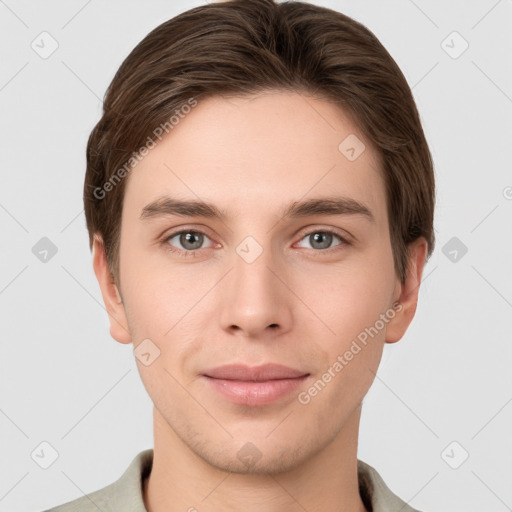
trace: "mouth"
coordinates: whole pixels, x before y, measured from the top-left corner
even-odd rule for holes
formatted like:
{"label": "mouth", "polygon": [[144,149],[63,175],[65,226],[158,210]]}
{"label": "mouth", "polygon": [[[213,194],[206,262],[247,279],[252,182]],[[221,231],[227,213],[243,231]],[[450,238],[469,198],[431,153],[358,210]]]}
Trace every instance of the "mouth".
{"label": "mouth", "polygon": [[270,404],[288,395],[307,379],[310,374],[300,370],[276,364],[267,364],[255,367],[239,364],[233,364],[214,368],[205,372],[202,376],[212,388],[234,404],[250,406],[261,406]]}

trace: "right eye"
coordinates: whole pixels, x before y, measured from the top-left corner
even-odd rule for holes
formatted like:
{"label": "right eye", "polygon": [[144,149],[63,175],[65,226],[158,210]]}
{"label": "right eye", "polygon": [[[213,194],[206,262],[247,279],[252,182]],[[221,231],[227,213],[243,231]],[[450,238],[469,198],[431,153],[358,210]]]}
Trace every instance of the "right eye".
{"label": "right eye", "polygon": [[[205,240],[210,238],[207,235],[201,231],[189,229],[185,229],[172,233],[164,239],[163,243],[166,245],[166,249],[174,253],[179,253],[185,256],[194,256],[196,251],[202,248]],[[178,244],[182,247],[175,247],[172,242],[174,240],[174,244]]]}

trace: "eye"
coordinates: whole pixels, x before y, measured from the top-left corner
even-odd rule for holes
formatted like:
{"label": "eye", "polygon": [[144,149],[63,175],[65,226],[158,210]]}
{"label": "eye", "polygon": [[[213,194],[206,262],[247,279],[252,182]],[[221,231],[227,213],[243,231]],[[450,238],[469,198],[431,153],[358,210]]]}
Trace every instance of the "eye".
{"label": "eye", "polygon": [[321,250],[325,250],[334,249],[331,245],[334,239],[338,239],[341,243],[336,245],[347,245],[350,243],[336,232],[331,230],[315,230],[305,235],[301,240],[307,240],[310,244],[308,248]]}
{"label": "eye", "polygon": [[[162,242],[166,250],[170,252],[185,256],[195,256],[198,250],[215,247],[213,243],[209,246],[204,246],[206,240],[212,241],[203,231],[192,229],[183,229],[165,236]],[[317,230],[311,231],[300,239],[305,240],[310,244],[305,248],[316,249],[316,252],[327,252],[331,250],[336,250],[336,247],[341,246],[350,245],[350,242],[335,231],[327,229]],[[339,239],[339,243],[333,246],[331,245],[335,239]]]}
{"label": "eye", "polygon": [[182,253],[186,256],[193,256],[195,251],[204,248],[203,245],[206,240],[210,240],[206,234],[200,231],[187,229],[176,232],[166,236],[163,242],[168,250],[172,252]]}

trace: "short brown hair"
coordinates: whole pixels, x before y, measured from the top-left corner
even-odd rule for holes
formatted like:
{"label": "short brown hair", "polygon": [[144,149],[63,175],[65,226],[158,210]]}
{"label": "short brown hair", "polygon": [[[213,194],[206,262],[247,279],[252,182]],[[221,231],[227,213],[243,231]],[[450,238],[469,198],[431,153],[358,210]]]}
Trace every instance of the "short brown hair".
{"label": "short brown hair", "polygon": [[112,276],[119,283],[119,247],[123,201],[127,173],[136,163],[136,151],[154,137],[156,127],[169,126],[169,119],[190,101],[213,96],[250,94],[272,89],[318,94],[345,110],[357,123],[360,130],[377,149],[381,158],[386,188],[390,235],[396,272],[403,282],[406,276],[409,243],[423,236],[429,244],[427,258],[431,255],[435,242],[433,227],[435,192],[433,164],[412,93],[401,70],[374,34],[362,24],[334,10],[298,1],[276,3],[272,0],[232,0],[202,6],[186,11],[155,28],[137,45],[120,66],[105,95],[102,117],[92,131],[87,144],[87,166],[84,188],[85,213],[91,249],[95,233],[101,237]]}

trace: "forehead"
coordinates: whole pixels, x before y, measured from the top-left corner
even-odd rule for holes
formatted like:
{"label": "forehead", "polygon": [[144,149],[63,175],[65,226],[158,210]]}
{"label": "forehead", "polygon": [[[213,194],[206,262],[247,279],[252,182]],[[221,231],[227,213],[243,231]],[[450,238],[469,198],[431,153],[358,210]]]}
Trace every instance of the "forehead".
{"label": "forehead", "polygon": [[234,215],[254,214],[254,208],[267,211],[279,210],[290,201],[337,194],[348,197],[368,205],[377,217],[385,216],[385,192],[380,165],[380,156],[348,114],[330,102],[293,92],[269,91],[264,93],[239,97],[212,97],[201,101],[187,114],[182,116],[169,133],[151,149],[130,174],[125,192],[124,208],[133,212],[142,210],[146,204],[166,195],[215,203],[219,208]]}

